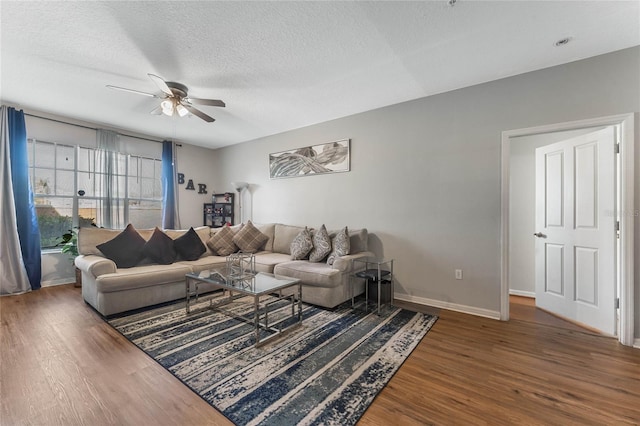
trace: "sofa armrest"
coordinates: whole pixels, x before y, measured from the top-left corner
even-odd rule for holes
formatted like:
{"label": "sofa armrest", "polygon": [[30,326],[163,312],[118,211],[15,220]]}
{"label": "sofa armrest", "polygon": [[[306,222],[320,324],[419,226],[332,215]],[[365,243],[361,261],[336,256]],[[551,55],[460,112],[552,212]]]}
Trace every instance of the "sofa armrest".
{"label": "sofa armrest", "polygon": [[352,265],[352,260],[355,259],[367,257],[375,257],[375,254],[373,252],[365,251],[360,253],[351,254],[339,257],[335,260],[332,266],[335,269],[337,269],[344,273],[345,272],[350,272]]}
{"label": "sofa armrest", "polygon": [[117,270],[116,264],[111,260],[101,256],[93,255],[81,255],[76,257],[74,262],[76,267],[82,271],[87,273],[95,277],[110,273],[115,273]]}

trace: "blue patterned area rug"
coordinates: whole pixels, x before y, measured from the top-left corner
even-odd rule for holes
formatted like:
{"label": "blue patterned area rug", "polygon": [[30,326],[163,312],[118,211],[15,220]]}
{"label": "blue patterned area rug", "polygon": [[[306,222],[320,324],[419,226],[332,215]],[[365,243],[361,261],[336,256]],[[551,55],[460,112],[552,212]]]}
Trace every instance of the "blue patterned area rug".
{"label": "blue patterned area rug", "polygon": [[[108,320],[110,324],[237,425],[355,424],[378,394],[436,321],[438,317],[397,308],[388,309],[380,316],[351,309],[350,302],[331,311],[303,304],[303,325],[259,348],[254,348],[255,336],[253,327],[224,313],[208,309],[196,310],[187,315],[182,302]],[[240,299],[225,308],[237,315],[251,318],[253,305]],[[281,308],[282,313],[290,312],[290,305]],[[195,308],[207,306],[206,302],[200,302]]]}

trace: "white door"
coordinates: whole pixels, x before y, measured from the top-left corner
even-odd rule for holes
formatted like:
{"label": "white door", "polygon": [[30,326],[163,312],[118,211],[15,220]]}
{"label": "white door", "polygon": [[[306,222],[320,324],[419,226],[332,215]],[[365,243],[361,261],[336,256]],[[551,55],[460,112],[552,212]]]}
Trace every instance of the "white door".
{"label": "white door", "polygon": [[536,214],[535,280],[536,306],[611,335],[616,335],[615,305],[616,291],[615,247],[616,241],[615,218],[615,128],[609,127],[602,130],[536,149]]}

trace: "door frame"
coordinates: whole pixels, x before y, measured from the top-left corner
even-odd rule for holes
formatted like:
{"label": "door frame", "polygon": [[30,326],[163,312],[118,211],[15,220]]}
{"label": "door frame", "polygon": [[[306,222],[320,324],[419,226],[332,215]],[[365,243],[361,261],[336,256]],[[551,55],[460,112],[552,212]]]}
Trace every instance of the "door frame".
{"label": "door frame", "polygon": [[634,217],[634,154],[635,134],[634,127],[635,113],[617,115],[506,131],[502,131],[501,162],[501,285],[500,320],[507,321],[509,317],[509,213],[510,157],[511,138],[594,127],[615,125],[620,127],[619,143],[620,147],[620,169],[615,172],[620,183],[620,210],[625,214],[620,214],[620,275],[618,279],[620,283],[620,312],[618,340],[624,345],[633,346],[634,342]]}

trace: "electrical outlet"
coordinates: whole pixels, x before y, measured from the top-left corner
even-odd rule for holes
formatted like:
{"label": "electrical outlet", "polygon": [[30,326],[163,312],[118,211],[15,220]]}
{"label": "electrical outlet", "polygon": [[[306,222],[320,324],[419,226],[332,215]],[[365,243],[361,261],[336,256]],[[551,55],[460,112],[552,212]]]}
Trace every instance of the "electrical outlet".
{"label": "electrical outlet", "polygon": [[458,280],[462,280],[463,278],[463,273],[462,269],[456,269],[455,272],[455,279]]}

